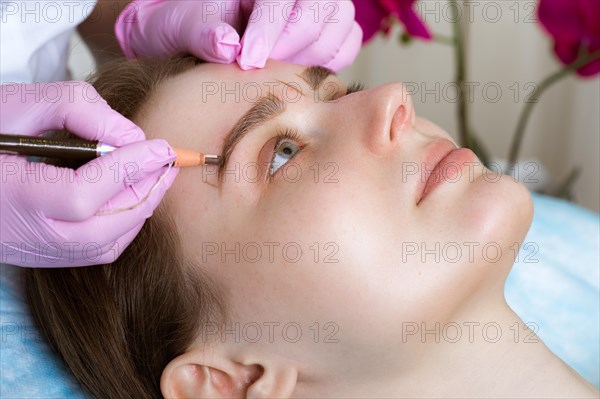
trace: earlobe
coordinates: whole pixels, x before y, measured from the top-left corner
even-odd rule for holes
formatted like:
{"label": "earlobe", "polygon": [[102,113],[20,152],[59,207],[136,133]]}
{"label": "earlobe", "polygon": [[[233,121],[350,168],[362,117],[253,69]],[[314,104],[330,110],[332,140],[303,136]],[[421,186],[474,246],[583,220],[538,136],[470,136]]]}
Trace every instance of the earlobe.
{"label": "earlobe", "polygon": [[285,366],[251,364],[246,365],[227,359],[214,359],[208,363],[202,353],[195,351],[189,351],[172,360],[164,369],[160,381],[161,391],[164,397],[170,399],[197,398],[201,397],[222,398],[286,398],[291,396],[296,386],[297,380],[297,371],[291,367]]}
{"label": "earlobe", "polygon": [[273,367],[267,367],[262,374],[248,389],[246,394],[246,398],[258,399],[277,398],[287,398],[291,397],[296,387],[298,377],[297,372],[294,368],[290,367],[277,368]]}

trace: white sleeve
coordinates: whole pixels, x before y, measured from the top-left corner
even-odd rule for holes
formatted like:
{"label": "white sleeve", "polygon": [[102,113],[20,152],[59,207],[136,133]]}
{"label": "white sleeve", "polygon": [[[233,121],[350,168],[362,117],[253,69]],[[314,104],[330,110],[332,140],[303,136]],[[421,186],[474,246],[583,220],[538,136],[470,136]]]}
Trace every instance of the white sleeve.
{"label": "white sleeve", "polygon": [[46,1],[18,1],[0,0],[0,83],[9,83],[16,82],[23,83],[61,81],[67,78],[67,69],[69,45],[69,40],[75,28],[91,14],[95,6],[96,0]]}

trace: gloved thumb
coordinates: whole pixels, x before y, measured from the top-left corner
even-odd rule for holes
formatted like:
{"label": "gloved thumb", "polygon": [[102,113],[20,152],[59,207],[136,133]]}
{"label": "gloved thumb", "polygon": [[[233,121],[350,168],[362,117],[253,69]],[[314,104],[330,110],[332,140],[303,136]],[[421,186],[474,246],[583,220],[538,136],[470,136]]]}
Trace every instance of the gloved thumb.
{"label": "gloved thumb", "polygon": [[192,28],[191,33],[188,37],[187,49],[194,55],[203,60],[210,62],[226,64],[234,62],[240,51],[241,47],[239,34],[232,26],[224,22],[216,22],[207,24],[199,24]]}

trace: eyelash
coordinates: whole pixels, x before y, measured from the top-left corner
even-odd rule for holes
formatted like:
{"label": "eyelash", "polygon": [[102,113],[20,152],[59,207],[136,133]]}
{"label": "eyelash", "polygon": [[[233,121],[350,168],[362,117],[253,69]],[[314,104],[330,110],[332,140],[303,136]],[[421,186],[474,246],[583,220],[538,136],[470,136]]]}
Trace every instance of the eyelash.
{"label": "eyelash", "polygon": [[366,89],[364,83],[358,82],[353,82],[348,86],[346,94],[347,95]]}
{"label": "eyelash", "polygon": [[[299,152],[303,149],[305,145],[300,143],[302,142],[302,138],[300,134],[295,130],[287,128],[285,130],[279,131],[275,137],[275,143],[273,147],[269,168],[271,167],[275,158],[275,151],[283,141],[288,140],[294,141],[298,144]],[[352,82],[347,88],[345,95],[347,95],[363,90],[366,86],[362,83],[356,82]]]}
{"label": "eyelash", "polygon": [[[279,132],[276,136],[276,141],[274,147],[275,150],[282,141],[287,139],[295,141],[299,141],[302,139],[301,138],[298,132],[289,128]],[[300,149],[303,146],[299,146]]]}

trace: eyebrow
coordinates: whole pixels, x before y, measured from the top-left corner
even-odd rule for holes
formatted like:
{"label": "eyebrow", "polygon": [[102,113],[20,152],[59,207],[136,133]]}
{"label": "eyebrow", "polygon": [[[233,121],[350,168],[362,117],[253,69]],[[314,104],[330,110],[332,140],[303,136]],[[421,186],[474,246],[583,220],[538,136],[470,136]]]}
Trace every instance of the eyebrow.
{"label": "eyebrow", "polygon": [[327,68],[319,66],[309,66],[298,76],[307,82],[313,91],[317,91],[324,81],[330,76],[336,76],[336,74],[331,70]]}
{"label": "eyebrow", "polygon": [[[218,171],[218,179],[221,183],[224,170],[227,166],[230,157],[239,142],[249,133],[256,130],[260,126],[285,112],[286,108],[285,102],[270,92],[258,100],[236,123],[223,140],[223,148],[221,152],[223,159],[222,167]],[[305,81],[313,91],[317,91],[323,83],[329,76],[336,75],[333,71],[327,68],[319,66],[311,66],[303,70],[299,77]]]}

